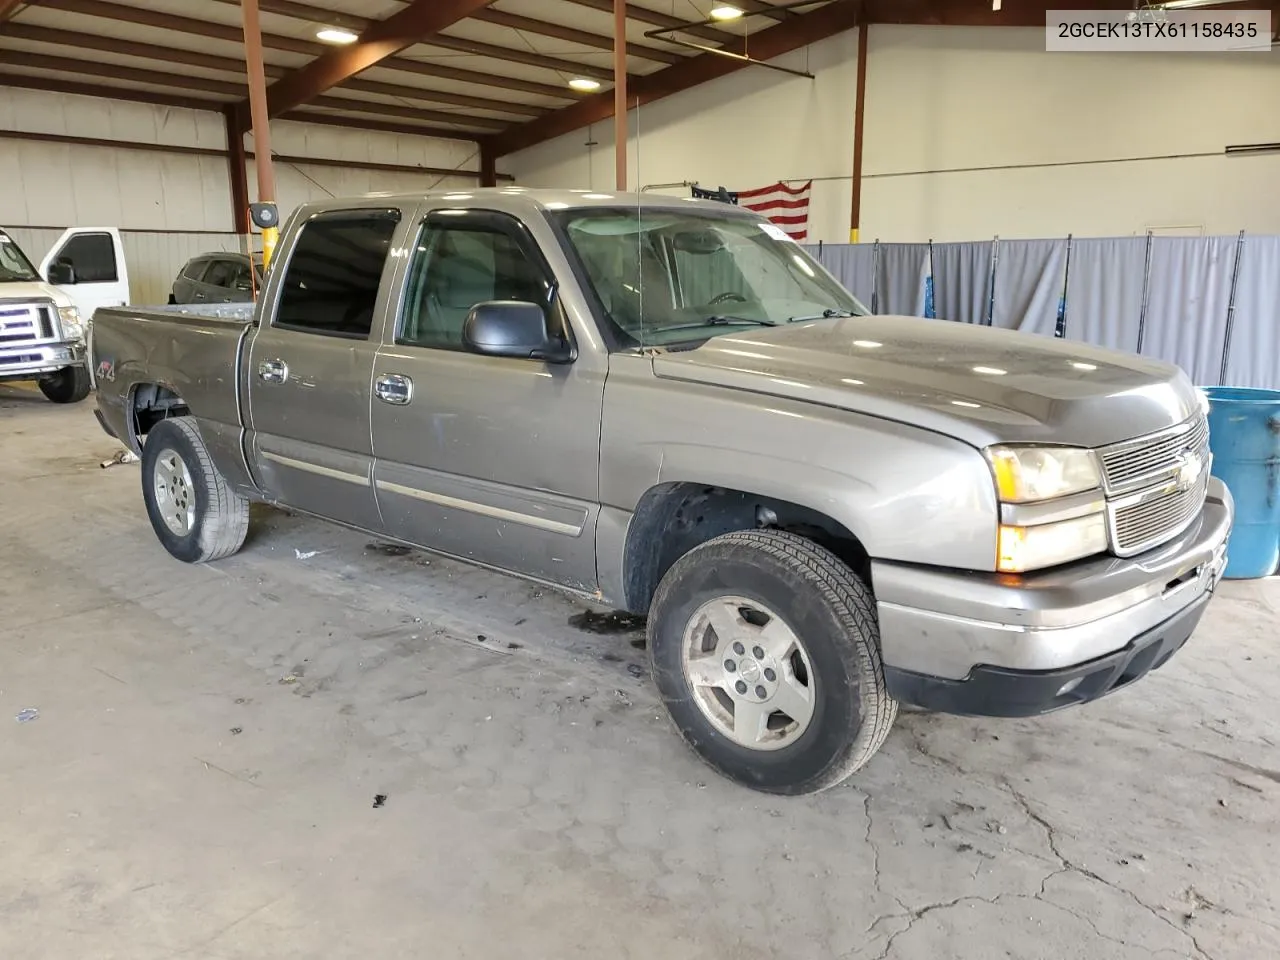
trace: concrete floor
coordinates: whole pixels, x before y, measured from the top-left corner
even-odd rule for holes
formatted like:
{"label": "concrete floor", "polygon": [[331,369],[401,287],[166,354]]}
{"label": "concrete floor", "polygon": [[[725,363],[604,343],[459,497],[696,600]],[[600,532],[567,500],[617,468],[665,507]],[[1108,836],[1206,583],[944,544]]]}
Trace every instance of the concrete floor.
{"label": "concrete floor", "polygon": [[[813,799],[771,799],[729,785],[700,765],[669,728],[645,675],[639,631],[596,634],[570,623],[584,608],[553,593],[443,560],[371,550],[369,537],[262,510],[241,555],[198,568],[173,562],[155,541],[142,508],[137,465],[98,467],[118,447],[98,431],[89,403],[58,409],[33,392],[0,386],[2,571],[0,585],[0,956],[17,960],[196,958],[754,958],[884,960],[1200,958],[1256,960],[1280,955],[1280,645],[1275,628],[1280,582],[1228,583],[1192,643],[1167,667],[1111,700],[1037,721],[999,722],[905,714],[871,766],[844,786]],[[14,723],[26,707],[39,708],[37,720]]]}

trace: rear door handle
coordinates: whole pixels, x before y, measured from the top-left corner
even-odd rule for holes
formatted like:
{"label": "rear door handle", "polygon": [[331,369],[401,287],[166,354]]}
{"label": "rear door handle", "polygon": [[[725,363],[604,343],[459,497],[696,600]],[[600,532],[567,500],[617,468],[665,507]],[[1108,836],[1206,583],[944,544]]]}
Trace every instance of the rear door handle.
{"label": "rear door handle", "polygon": [[374,388],[375,395],[384,402],[396,405],[406,405],[412,401],[413,389],[411,378],[396,374],[384,374],[375,379]]}
{"label": "rear door handle", "polygon": [[285,362],[278,360],[269,360],[261,362],[258,368],[258,376],[264,381],[272,383],[285,383],[288,377],[288,368]]}

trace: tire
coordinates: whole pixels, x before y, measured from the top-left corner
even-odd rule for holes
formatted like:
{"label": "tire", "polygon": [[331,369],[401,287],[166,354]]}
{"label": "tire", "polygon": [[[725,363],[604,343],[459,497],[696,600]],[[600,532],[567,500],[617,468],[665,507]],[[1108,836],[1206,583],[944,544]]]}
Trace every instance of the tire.
{"label": "tire", "polygon": [[148,433],[141,461],[143,496],[149,518],[158,539],[171,555],[184,562],[197,563],[221,559],[234,554],[242,546],[248,530],[249,500],[235,493],[217,471],[191,416],[162,420]]}
{"label": "tire", "polygon": [[[897,703],[887,694],[879,648],[878,624],[871,589],[830,551],[803,537],[782,532],[753,530],[727,534],[702,544],[679,559],[663,577],[651,606],[647,634],[652,673],[675,727],[696,753],[722,775],[752,789],[774,794],[803,795],[831,788],[865,765],[882,745],[896,717]],[[718,619],[732,638],[720,635],[713,621]],[[755,700],[730,694],[729,684]],[[808,720],[793,719],[809,711]]]}
{"label": "tire", "polygon": [[40,390],[49,401],[60,404],[76,403],[84,400],[90,394],[91,384],[88,369],[82,365],[62,369],[38,382]]}

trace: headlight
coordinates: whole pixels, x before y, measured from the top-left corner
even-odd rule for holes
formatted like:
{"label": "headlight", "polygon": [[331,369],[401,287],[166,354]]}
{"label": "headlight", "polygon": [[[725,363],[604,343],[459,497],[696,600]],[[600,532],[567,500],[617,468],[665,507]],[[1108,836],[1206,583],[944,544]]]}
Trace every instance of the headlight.
{"label": "headlight", "polygon": [[64,337],[69,340],[81,340],[84,336],[84,329],[77,307],[72,306],[58,308],[59,318]]}
{"label": "headlight", "polygon": [[1019,573],[1052,566],[1098,553],[1108,549],[1108,536],[1103,513],[1096,513],[1074,519],[1029,526],[1001,525],[999,529],[998,560],[997,567],[1000,572]]}
{"label": "headlight", "polygon": [[1041,501],[1097,488],[1100,484],[1100,475],[1094,454],[1088,449],[1064,447],[995,446],[987,449],[1000,501],[1007,503],[1025,503]]}
{"label": "headlight", "polygon": [[997,569],[1002,572],[1020,573],[1061,564],[1105,551],[1109,545],[1099,465],[1093,452],[1084,448],[1000,445],[986,450],[1000,502],[1001,521],[998,531]]}

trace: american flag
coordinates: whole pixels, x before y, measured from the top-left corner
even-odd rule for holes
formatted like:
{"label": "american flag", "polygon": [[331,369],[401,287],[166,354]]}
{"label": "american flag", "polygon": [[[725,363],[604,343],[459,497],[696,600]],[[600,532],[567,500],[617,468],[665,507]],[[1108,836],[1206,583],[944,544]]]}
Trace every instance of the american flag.
{"label": "american flag", "polygon": [[719,200],[740,205],[766,216],[798,242],[807,240],[807,222],[812,180],[797,185],[780,181],[768,186],[751,190],[732,192],[723,189],[713,190],[692,186],[693,197],[703,199]]}

